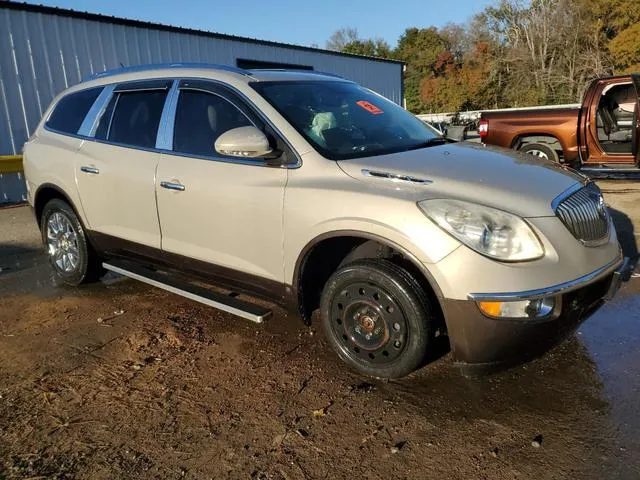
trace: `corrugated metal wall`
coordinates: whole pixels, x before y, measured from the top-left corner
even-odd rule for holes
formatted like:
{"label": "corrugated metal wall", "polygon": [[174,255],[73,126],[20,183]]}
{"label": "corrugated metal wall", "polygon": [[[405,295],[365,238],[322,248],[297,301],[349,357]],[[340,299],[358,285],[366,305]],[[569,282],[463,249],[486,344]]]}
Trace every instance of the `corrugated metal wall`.
{"label": "corrugated metal wall", "polygon": [[[202,62],[235,65],[238,58],[314,66],[314,70],[334,73],[362,84],[380,93],[397,103],[402,104],[402,64],[385,62],[270,44],[171,31],[151,26],[135,26],[65,15],[64,10],[57,13],[4,8],[0,4],[0,155],[20,153],[22,145],[36,126],[53,97],[62,90],[78,82],[89,74],[127,65],[179,62]],[[0,203],[23,200],[24,191],[21,178],[12,173],[0,179]]]}

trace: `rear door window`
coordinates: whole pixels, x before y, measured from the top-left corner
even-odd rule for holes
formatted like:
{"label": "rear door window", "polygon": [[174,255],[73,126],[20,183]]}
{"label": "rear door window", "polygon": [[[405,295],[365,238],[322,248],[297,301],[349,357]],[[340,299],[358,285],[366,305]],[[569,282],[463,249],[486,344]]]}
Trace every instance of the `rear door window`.
{"label": "rear door window", "polygon": [[135,90],[115,93],[100,120],[95,137],[101,139],[125,145],[149,148],[155,147],[157,134],[164,105],[167,94],[167,90]]}
{"label": "rear door window", "polygon": [[61,99],[55,107],[45,125],[49,128],[64,133],[73,134],[77,134],[78,131],[91,107],[101,92],[104,87],[99,87],[80,91],[67,95]]}
{"label": "rear door window", "polygon": [[235,106],[231,102],[216,94],[194,90],[182,89],[178,101],[174,129],[173,150],[177,152],[199,155],[212,156],[218,155],[215,150],[214,145],[218,137],[227,131],[234,128],[253,125],[248,118]]}

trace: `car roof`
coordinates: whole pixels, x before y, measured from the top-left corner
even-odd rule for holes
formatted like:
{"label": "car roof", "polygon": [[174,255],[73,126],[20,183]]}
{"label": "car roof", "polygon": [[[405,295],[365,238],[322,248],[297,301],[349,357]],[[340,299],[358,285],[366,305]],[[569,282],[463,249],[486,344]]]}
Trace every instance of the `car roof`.
{"label": "car roof", "polygon": [[198,63],[173,63],[169,64],[144,65],[129,67],[123,67],[94,74],[84,79],[82,83],[89,82],[95,84],[115,83],[121,81],[143,80],[148,78],[179,77],[183,76],[194,77],[222,79],[231,77],[237,80],[242,79],[247,82],[254,81],[260,82],[273,81],[347,81],[338,75],[308,70],[278,69],[243,69],[225,65]]}

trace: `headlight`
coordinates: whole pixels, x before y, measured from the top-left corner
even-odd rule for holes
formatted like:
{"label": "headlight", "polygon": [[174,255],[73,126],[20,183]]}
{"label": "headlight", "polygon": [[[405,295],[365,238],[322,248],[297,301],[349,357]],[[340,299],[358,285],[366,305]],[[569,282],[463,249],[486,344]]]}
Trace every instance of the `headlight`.
{"label": "headlight", "polygon": [[442,228],[460,241],[480,254],[502,261],[525,261],[537,259],[545,254],[541,243],[529,225],[521,217],[499,210],[463,201],[444,199],[433,199],[417,203],[425,214]]}

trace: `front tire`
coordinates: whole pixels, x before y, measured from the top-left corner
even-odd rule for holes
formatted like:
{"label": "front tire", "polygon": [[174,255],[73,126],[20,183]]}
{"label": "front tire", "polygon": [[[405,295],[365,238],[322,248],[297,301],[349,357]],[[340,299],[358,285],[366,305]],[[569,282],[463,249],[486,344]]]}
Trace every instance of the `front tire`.
{"label": "front tire", "polygon": [[431,305],[420,285],[407,271],[389,261],[365,259],[354,262],[338,269],[330,278],[324,288],[320,306],[323,325],[327,339],[340,358],[356,370],[367,375],[380,378],[397,378],[405,376],[424,365],[433,342],[433,330],[435,322]]}
{"label": "front tire", "polygon": [[65,201],[58,199],[53,199],[46,204],[43,210],[40,227],[43,241],[46,247],[50,264],[55,274],[62,282],[73,286],[97,280],[103,272],[100,266],[98,256],[87,240],[83,226],[72,208]]}

